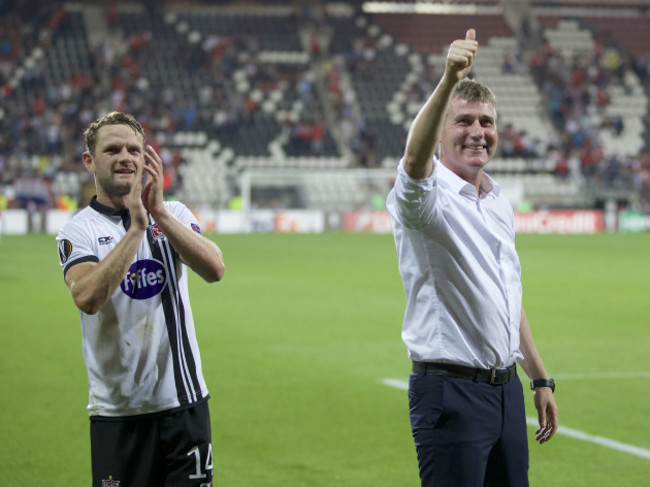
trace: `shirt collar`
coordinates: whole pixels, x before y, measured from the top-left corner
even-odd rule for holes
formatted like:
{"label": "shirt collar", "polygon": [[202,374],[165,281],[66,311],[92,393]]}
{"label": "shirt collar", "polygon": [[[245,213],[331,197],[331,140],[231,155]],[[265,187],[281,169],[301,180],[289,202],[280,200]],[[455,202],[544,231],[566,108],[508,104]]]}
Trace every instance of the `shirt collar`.
{"label": "shirt collar", "polygon": [[91,199],[89,204],[92,208],[100,213],[110,217],[119,218],[121,219],[123,223],[126,230],[128,230],[131,222],[129,210],[127,209],[116,209],[106,206],[102,204],[97,201],[97,197],[95,194]]}
{"label": "shirt collar", "polygon": [[[434,173],[437,173],[436,176],[445,182],[451,189],[460,194],[464,194],[476,196],[476,188],[456,174],[444,165],[437,157],[435,161]],[[500,193],[500,186],[485,172],[481,170],[480,181],[480,198],[491,197],[498,197]]]}

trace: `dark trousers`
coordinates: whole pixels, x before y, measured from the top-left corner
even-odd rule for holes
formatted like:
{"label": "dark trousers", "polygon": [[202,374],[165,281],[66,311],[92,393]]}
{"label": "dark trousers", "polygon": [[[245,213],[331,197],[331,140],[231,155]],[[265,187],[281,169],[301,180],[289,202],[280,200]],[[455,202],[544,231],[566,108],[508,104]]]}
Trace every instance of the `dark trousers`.
{"label": "dark trousers", "polygon": [[519,378],[515,377],[504,385],[493,385],[461,378],[411,373],[409,387],[410,419],[417,452],[422,487],[528,487],[528,448],[523,391]]}

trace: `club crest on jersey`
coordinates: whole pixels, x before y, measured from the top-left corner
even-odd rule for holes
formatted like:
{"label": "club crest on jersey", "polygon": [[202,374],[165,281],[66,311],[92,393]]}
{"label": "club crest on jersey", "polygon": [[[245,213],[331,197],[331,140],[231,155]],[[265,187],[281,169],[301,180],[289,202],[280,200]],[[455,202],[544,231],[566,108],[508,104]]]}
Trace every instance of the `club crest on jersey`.
{"label": "club crest on jersey", "polygon": [[142,300],[148,299],[160,293],[165,286],[167,281],[167,274],[163,265],[157,260],[146,259],[137,261],[131,265],[120,286],[123,292],[133,299]]}
{"label": "club crest on jersey", "polygon": [[109,475],[109,480],[102,480],[102,487],[119,487],[120,485],[120,481],[118,480],[113,480],[111,475],[110,477]]}
{"label": "club crest on jersey", "polygon": [[160,239],[164,237],[164,233],[162,232],[157,224],[155,224],[150,226],[151,232],[154,239]]}
{"label": "club crest on jersey", "polygon": [[192,230],[199,234],[201,234],[201,231],[199,225],[195,223],[192,223],[191,226]]}
{"label": "club crest on jersey", "polygon": [[72,245],[70,241],[66,239],[62,239],[58,245],[59,255],[61,264],[65,264],[72,252]]}

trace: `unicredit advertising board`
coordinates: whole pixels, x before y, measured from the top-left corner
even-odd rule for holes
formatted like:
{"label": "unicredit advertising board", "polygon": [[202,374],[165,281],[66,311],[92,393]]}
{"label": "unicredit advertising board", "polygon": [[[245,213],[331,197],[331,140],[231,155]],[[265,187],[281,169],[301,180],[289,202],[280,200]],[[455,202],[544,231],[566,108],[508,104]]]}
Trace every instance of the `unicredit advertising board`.
{"label": "unicredit advertising board", "polygon": [[[597,210],[550,210],[546,211],[532,211],[524,213],[515,213],[515,225],[517,233],[546,233],[569,234],[588,234],[599,233],[604,230],[604,217],[602,212]],[[349,232],[388,233],[392,231],[390,214],[384,211],[353,211],[344,213],[343,226],[344,230]]]}
{"label": "unicredit advertising board", "polygon": [[550,210],[546,211],[532,211],[524,213],[515,213],[515,225],[516,233],[545,233],[568,234],[590,234],[603,232],[604,226],[604,216],[602,211],[594,210]]}

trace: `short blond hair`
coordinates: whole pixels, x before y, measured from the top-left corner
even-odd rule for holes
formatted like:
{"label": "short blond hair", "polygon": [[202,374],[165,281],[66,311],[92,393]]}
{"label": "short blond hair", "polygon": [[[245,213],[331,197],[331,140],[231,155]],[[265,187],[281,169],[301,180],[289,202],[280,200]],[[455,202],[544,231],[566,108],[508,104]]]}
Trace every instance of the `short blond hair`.
{"label": "short blond hair", "polygon": [[97,143],[97,135],[100,128],[107,125],[126,125],[130,127],[136,132],[142,135],[143,143],[143,148],[145,143],[145,135],[144,130],[139,122],[131,114],[115,111],[113,111],[99,118],[89,125],[87,129],[83,133],[85,141],[85,146],[88,153],[93,157],[95,156],[95,151]]}
{"label": "short blond hair", "polygon": [[490,88],[483,84],[473,79],[468,78],[464,78],[457,85],[453,93],[452,98],[459,98],[474,102],[487,102],[492,103],[496,107],[496,96]]}

